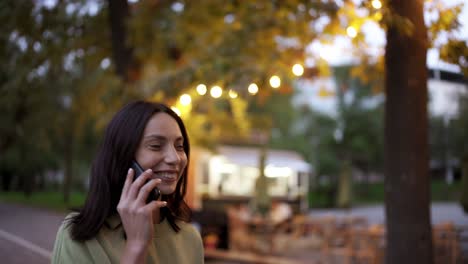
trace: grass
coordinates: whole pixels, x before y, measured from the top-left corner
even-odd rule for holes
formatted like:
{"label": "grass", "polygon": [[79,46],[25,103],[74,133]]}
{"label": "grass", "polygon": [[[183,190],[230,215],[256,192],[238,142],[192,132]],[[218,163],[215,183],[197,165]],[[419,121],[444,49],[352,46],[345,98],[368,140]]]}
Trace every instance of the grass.
{"label": "grass", "polygon": [[[380,204],[384,202],[384,183],[377,183],[367,184],[357,183],[353,185],[353,205],[365,205]],[[457,181],[450,185],[448,185],[442,180],[435,180],[431,182],[431,202],[438,202],[444,201],[449,202],[458,202],[461,191],[461,182]],[[319,190],[313,191],[309,193],[309,200],[312,207],[321,208],[333,206],[333,200],[330,200],[330,197],[334,198],[337,194],[331,194],[331,186],[322,186]]]}
{"label": "grass", "polygon": [[[448,185],[444,180],[435,180],[431,182],[431,201],[434,202],[448,201],[451,202],[458,202],[460,196],[461,188],[461,182],[459,181],[452,183],[454,184]],[[354,189],[354,199],[357,204],[362,203],[366,204],[381,203],[384,201],[384,187],[383,183],[377,183],[375,184],[371,184],[367,186],[362,184],[357,184],[353,187]]]}
{"label": "grass", "polygon": [[458,202],[460,198],[462,189],[461,181],[454,182],[453,184],[449,185],[446,184],[445,181],[439,180],[441,181],[433,181],[431,185],[431,196],[433,201],[454,201]]}
{"label": "grass", "polygon": [[20,192],[0,192],[0,201],[5,202],[20,204],[42,208],[50,209],[55,211],[64,212],[70,210],[70,208],[74,208],[79,207],[83,204],[85,199],[85,194],[76,192],[70,194],[70,202],[65,203],[63,198],[63,194],[59,192],[36,192],[27,197],[24,193]]}

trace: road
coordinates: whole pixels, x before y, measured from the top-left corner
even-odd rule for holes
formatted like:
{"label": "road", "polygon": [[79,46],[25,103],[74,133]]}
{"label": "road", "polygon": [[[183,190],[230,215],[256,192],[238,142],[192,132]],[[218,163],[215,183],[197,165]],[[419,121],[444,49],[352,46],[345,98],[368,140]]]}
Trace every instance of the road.
{"label": "road", "polygon": [[50,263],[50,257],[53,247],[57,230],[65,216],[65,213],[55,213],[50,211],[32,208],[16,205],[12,205],[0,202],[0,262],[7,264],[17,264],[30,263],[43,264]]}

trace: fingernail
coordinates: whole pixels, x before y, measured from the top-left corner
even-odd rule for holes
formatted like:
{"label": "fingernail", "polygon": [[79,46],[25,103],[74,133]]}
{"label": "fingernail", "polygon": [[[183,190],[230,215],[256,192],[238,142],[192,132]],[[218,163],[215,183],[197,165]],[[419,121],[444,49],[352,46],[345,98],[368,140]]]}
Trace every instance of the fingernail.
{"label": "fingernail", "polygon": [[127,174],[131,172],[132,168],[129,168]]}
{"label": "fingernail", "polygon": [[151,170],[153,169],[147,169],[146,172],[148,172],[148,173],[153,171]]}

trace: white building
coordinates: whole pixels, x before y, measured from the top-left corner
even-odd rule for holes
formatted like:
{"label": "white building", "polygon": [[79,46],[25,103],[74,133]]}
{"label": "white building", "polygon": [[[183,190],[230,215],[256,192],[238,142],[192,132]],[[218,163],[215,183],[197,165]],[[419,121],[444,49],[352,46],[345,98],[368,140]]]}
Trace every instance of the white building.
{"label": "white building", "polygon": [[[197,148],[192,151],[191,166],[192,181],[194,182],[192,195],[193,199],[192,207],[201,208],[202,198],[218,199],[235,198],[248,198],[253,196],[256,179],[259,177],[259,166],[261,150],[254,147],[232,146],[222,145],[217,148],[216,152],[211,152],[207,150]],[[268,149],[266,156],[266,165],[264,173],[267,178],[269,183],[269,193],[272,197],[276,197],[291,200],[299,200],[301,208],[306,207],[309,182],[309,178],[312,173],[312,166],[306,162],[299,154],[293,151]]]}

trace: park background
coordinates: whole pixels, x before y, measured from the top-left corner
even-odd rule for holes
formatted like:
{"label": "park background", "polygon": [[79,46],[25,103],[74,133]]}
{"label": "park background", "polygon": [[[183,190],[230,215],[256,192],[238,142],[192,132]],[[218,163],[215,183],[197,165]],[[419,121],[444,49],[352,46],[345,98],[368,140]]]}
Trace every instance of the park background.
{"label": "park background", "polygon": [[[257,149],[257,176],[263,177],[261,156],[271,150],[287,150],[297,154],[308,164],[306,188],[294,193],[287,189],[285,197],[272,197],[289,201],[305,200],[307,208],[348,208],[372,204],[383,204],[388,210],[387,223],[396,228],[387,242],[391,246],[398,240],[407,242],[390,248],[386,262],[411,263],[431,258],[429,204],[435,200],[463,204],[463,170],[467,168],[466,132],[468,125],[466,6],[456,1],[416,1],[412,3],[377,1],[155,1],[71,1],[2,1],[0,17],[2,23],[0,131],[0,153],[1,201],[11,203],[21,203],[60,210],[80,207],[86,192],[89,167],[106,123],[115,111],[125,103],[138,98],[162,101],[178,109],[188,128],[191,142],[195,147],[217,154],[222,146],[239,146]],[[218,186],[207,191],[194,184],[191,196],[197,209],[203,210],[203,199],[227,199]],[[237,198],[247,202],[259,192],[250,185]],[[410,248],[422,234],[428,245],[419,251]],[[193,183],[204,177],[194,174]]]}

